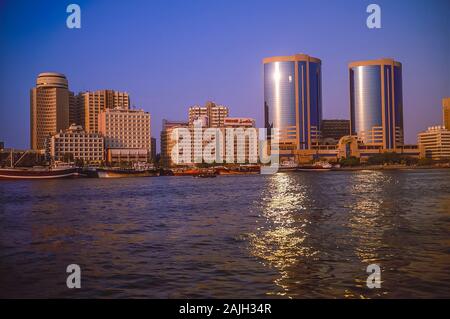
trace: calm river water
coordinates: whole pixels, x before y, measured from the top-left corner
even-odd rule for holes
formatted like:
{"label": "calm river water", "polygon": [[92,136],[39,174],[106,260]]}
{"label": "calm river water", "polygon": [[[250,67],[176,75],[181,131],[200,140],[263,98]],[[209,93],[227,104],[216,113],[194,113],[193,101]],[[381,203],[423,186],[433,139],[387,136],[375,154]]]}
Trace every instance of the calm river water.
{"label": "calm river water", "polygon": [[[271,175],[220,177],[212,179],[195,179],[191,177],[160,177],[105,180],[99,179],[81,179],[46,181],[0,181],[0,297],[118,298],[237,298],[353,298],[450,297],[450,170],[324,172],[282,173]],[[369,289],[366,285],[366,267],[373,263],[381,265],[381,289]],[[67,289],[66,284],[66,266],[77,263],[81,268],[81,289]]]}

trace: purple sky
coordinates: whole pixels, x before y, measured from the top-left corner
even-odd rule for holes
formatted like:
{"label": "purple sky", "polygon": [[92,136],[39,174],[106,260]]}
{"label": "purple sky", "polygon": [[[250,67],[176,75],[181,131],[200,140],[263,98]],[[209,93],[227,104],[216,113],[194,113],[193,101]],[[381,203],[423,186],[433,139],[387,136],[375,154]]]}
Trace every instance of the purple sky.
{"label": "purple sky", "polygon": [[[247,116],[256,118],[258,126],[263,126],[263,72],[262,59],[269,56],[305,53],[323,59],[323,118],[349,118],[348,76],[347,65],[349,61],[391,57],[403,63],[404,118],[406,142],[415,144],[417,132],[431,125],[441,124],[441,98],[450,95],[450,0],[404,0],[292,1],[215,0],[79,1],[0,1],[0,141],[5,141],[6,147],[29,148],[29,89],[34,85],[37,74],[46,71],[66,73],[71,91],[109,89],[129,91],[133,104],[150,112],[152,116],[152,134],[158,138],[162,119],[186,119],[188,105],[203,104],[210,99],[230,107],[231,116]],[[366,6],[371,3],[378,3],[382,9],[382,30],[369,30],[366,26]],[[70,3],[80,4],[82,12],[82,28],[78,30],[66,28],[66,6]]]}

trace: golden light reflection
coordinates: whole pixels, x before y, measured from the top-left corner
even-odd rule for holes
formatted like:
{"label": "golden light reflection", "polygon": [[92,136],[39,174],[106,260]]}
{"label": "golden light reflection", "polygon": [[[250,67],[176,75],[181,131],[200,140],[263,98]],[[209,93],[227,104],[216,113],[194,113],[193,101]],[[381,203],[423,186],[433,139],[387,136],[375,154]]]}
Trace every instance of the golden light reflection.
{"label": "golden light reflection", "polygon": [[[390,189],[395,182],[391,176],[381,171],[368,171],[360,174],[355,174],[352,178],[351,197],[355,200],[354,204],[351,208],[351,213],[349,216],[348,225],[351,234],[355,241],[354,253],[363,265],[368,265],[374,263],[379,264],[382,268],[382,257],[379,253],[383,246],[383,238],[385,229],[385,225],[391,224],[386,218],[386,209],[384,200]],[[364,288],[367,282],[362,278],[355,278],[355,286],[358,288]],[[369,296],[361,295],[356,295],[348,290],[345,297],[354,298],[366,298]],[[385,290],[380,292],[382,295],[386,294]]]}
{"label": "golden light reflection", "polygon": [[384,213],[382,208],[385,190],[384,186],[392,182],[392,178],[384,173],[379,171],[373,171],[362,174],[353,175],[352,197],[355,201],[349,221],[349,227],[351,228],[354,238],[358,238],[359,244],[356,253],[360,258],[362,262],[369,262],[378,259],[377,249],[382,242],[382,235],[383,231],[382,226]]}
{"label": "golden light reflection", "polygon": [[266,294],[292,297],[290,290],[290,286],[293,282],[292,274],[296,264],[301,263],[304,259],[313,257],[317,252],[313,250],[304,243],[308,236],[306,228],[310,221],[306,219],[302,211],[306,210],[306,202],[308,198],[308,192],[305,186],[297,181],[293,181],[294,175],[286,174],[276,174],[271,177],[269,185],[263,195],[263,203],[262,216],[264,220],[264,224],[257,228],[257,232],[250,235],[250,248],[252,255],[261,259],[264,265],[272,267],[278,271],[280,275],[274,282],[276,286],[280,287],[280,291],[270,292]]}

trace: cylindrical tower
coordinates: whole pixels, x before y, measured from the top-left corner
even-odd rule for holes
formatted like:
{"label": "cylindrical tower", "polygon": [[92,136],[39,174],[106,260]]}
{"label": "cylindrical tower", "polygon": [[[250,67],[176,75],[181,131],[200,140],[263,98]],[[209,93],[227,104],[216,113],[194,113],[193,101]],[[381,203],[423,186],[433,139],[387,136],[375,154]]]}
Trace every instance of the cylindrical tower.
{"label": "cylindrical tower", "polygon": [[349,64],[350,89],[350,101],[351,123],[352,134],[357,135],[359,140],[368,145],[374,145],[381,146],[385,149],[393,149],[404,144],[403,117],[402,78],[402,64],[391,59],[374,60],[354,62]]}
{"label": "cylindrical tower", "polygon": [[280,133],[279,139],[280,143],[280,149],[289,150],[302,150],[309,149],[319,141],[322,116],[321,60],[304,54],[298,54],[293,56],[283,56],[267,58],[263,60],[264,66],[264,103],[265,125],[267,129],[275,128],[279,129]]}
{"label": "cylindrical tower", "polygon": [[56,73],[42,73],[37,76],[36,87],[31,89],[30,96],[30,140],[31,148],[35,150],[41,150],[45,148],[45,140],[52,134],[69,127],[69,99],[68,82],[64,74]]}

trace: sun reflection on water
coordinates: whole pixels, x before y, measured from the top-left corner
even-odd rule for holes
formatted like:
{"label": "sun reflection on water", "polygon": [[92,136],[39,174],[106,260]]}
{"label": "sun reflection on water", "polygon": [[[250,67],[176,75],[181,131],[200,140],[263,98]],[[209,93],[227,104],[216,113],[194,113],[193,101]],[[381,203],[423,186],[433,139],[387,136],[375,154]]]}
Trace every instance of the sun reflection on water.
{"label": "sun reflection on water", "polygon": [[261,213],[263,220],[263,225],[259,226],[256,233],[250,235],[250,250],[252,255],[261,259],[264,265],[275,268],[279,272],[280,276],[274,280],[274,284],[281,289],[275,292],[267,292],[268,295],[290,296],[290,286],[289,282],[293,279],[291,272],[295,265],[302,262],[303,259],[312,257],[316,252],[305,244],[308,234],[306,227],[310,222],[301,212],[306,210],[308,197],[308,191],[304,185],[293,180],[293,175],[287,174],[276,174],[271,177],[268,187],[264,190]]}

